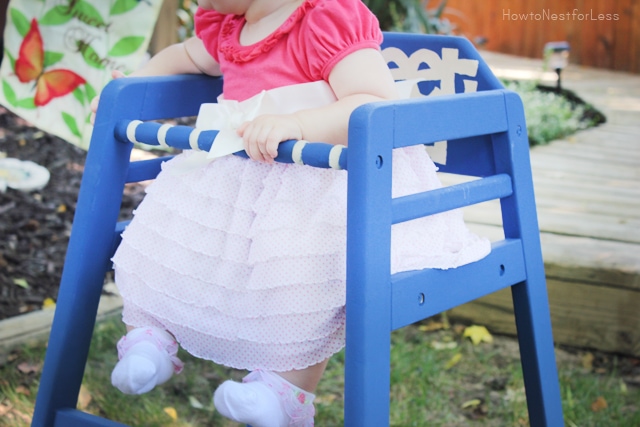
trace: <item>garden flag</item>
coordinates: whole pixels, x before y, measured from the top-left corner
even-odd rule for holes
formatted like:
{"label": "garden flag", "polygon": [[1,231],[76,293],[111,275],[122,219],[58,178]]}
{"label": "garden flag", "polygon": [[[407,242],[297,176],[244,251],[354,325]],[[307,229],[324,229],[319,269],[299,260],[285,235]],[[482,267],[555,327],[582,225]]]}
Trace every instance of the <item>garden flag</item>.
{"label": "garden flag", "polygon": [[110,79],[112,70],[120,70],[126,74],[139,66],[143,60],[163,0],[10,0],[4,36],[4,56],[0,70],[1,89],[0,94],[0,104],[39,128],[83,148],[88,148],[92,127],[90,123],[90,102]]}

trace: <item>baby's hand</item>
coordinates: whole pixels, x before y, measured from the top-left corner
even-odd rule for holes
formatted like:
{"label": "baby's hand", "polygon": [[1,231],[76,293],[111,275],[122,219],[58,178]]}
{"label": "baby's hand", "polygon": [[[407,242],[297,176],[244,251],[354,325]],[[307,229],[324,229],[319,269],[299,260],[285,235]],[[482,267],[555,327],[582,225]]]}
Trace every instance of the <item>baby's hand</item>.
{"label": "baby's hand", "polygon": [[[96,113],[98,108],[100,96],[99,95],[95,97],[94,97],[91,102],[90,104],[91,112],[90,120],[91,124],[94,124],[95,120]],[[122,78],[120,77],[125,77],[125,74],[118,70],[113,70],[111,74],[113,79]]]}
{"label": "baby's hand", "polygon": [[251,159],[267,163],[271,163],[278,153],[278,146],[281,142],[292,139],[297,140],[302,139],[302,130],[300,122],[295,115],[290,114],[288,115],[261,115],[251,121],[245,122],[238,128],[238,134],[243,138],[245,150]]}

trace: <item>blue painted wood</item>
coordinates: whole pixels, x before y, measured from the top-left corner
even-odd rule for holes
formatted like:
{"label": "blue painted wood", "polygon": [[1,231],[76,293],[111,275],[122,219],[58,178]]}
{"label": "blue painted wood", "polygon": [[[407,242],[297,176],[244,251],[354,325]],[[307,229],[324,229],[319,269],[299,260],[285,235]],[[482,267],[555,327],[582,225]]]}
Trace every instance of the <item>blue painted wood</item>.
{"label": "blue painted wood", "polygon": [[[121,120],[115,125],[114,135],[120,142],[138,142],[144,144],[155,146],[161,145],[158,138],[158,132],[163,127],[163,123],[153,122],[142,122],[135,128],[135,140],[129,140],[127,133],[127,128],[134,120]],[[190,140],[190,136],[194,131],[193,127],[182,125],[167,125],[166,138],[166,144],[171,147],[179,149],[191,149]],[[203,130],[198,133],[197,145],[200,150],[206,151],[210,150],[213,142],[218,133],[218,130]]]}
{"label": "blue painted wood", "polygon": [[166,156],[158,158],[138,161],[130,163],[127,173],[126,179],[126,183],[131,183],[154,179],[160,171],[162,163],[169,160],[172,156]]}
{"label": "blue painted wood", "polygon": [[54,426],[57,427],[127,427],[124,424],[102,418],[98,416],[86,413],[73,409],[65,409],[59,411],[56,416]]}
{"label": "blue painted wood", "polygon": [[[452,140],[480,135],[493,134],[507,130],[506,112],[504,102],[504,93],[501,89],[496,91],[451,95],[432,97],[407,99],[391,103],[383,103],[380,108],[394,110],[395,115],[394,128],[394,147],[397,148],[411,145],[431,143],[443,140]],[[466,111],[465,115],[459,112]]]}
{"label": "blue painted wood", "polygon": [[392,223],[394,224],[459,208],[483,202],[510,196],[512,192],[511,177],[505,173],[480,179],[412,195],[395,198],[392,202]]}
{"label": "blue painted wood", "polygon": [[481,135],[473,137],[456,139],[454,140],[450,139],[447,144],[447,160],[446,164],[436,163],[441,172],[471,176],[482,177],[494,175],[496,172],[493,155],[493,144],[491,135]]}
{"label": "blue painted wood", "polygon": [[[381,46],[383,49],[389,47],[395,47],[400,49],[409,55],[420,49],[427,49],[432,50],[440,54],[443,48],[459,49],[459,58],[473,59],[479,61],[478,74],[477,78],[478,84],[477,91],[485,91],[503,89],[504,87],[500,81],[492,72],[477,50],[469,40],[463,37],[449,36],[438,36],[420,35],[405,33],[387,32],[384,36],[384,40]],[[460,93],[464,92],[463,83],[463,76],[456,76],[456,93]]]}
{"label": "blue painted wood", "polygon": [[392,329],[397,329],[427,318],[525,280],[526,274],[521,239],[509,239],[494,243],[490,254],[480,262],[471,263],[451,270],[429,269],[398,273],[392,277]]}
{"label": "blue painted wood", "polygon": [[[204,130],[200,131],[193,127],[181,125],[167,127],[163,142],[166,146],[181,149],[192,149],[190,139],[193,135],[197,135],[197,149],[203,151],[209,151],[214,143],[218,130]],[[342,149],[337,161],[338,167],[331,164],[331,150],[342,148],[330,144],[319,142],[310,143],[304,142],[302,146],[300,160],[303,164],[313,167],[347,169],[347,155],[346,148]],[[133,138],[128,135],[127,130],[130,124],[135,123],[137,120],[121,120],[116,124],[114,134],[116,139],[125,143],[140,143],[155,146],[163,145],[160,141],[159,133],[163,126],[160,122],[141,122],[136,126]],[[289,140],[281,143],[278,148],[278,154],[274,160],[283,163],[294,163],[294,148],[299,141]],[[234,154],[247,158],[248,156],[243,151]]]}
{"label": "blue painted wood", "polygon": [[[125,221],[121,221],[116,224],[115,229],[113,234],[112,243],[109,259],[111,259],[117,248],[122,240],[122,234],[130,222],[130,219]],[[108,264],[106,270],[111,270],[112,266]]]}
{"label": "blue painted wood", "polygon": [[[441,54],[444,49],[459,49],[458,57],[478,60],[477,92],[364,105],[352,113],[349,128],[349,149],[340,153],[340,166],[349,167],[347,229],[347,332],[345,378],[345,425],[373,427],[389,425],[390,331],[508,286],[512,288],[531,427],[554,427],[563,425],[563,419],[538,229],[523,107],[517,95],[505,90],[470,43],[463,38],[406,34],[386,34],[383,47],[398,46],[408,55],[424,47]],[[148,121],[195,115],[201,103],[214,101],[221,90],[222,79],[197,76],[118,79],[108,85],[103,94],[86,165],[32,425],[36,426],[113,425],[75,410],[105,271],[124,225],[116,223],[124,183],[154,177],[163,159],[129,164],[131,144],[126,137],[126,127],[131,120],[145,121],[135,131],[135,140],[153,143],[160,125]],[[496,198],[500,200],[506,240],[494,243],[491,254],[480,261],[456,269],[390,273],[391,224]],[[447,160],[440,170],[484,178],[453,187],[395,199],[391,199],[392,148],[434,142],[448,139]],[[317,167],[327,167],[330,146],[306,144],[301,158]],[[176,127],[168,130],[165,137],[170,145],[186,147],[191,129]],[[277,160],[291,163],[294,141],[286,141]],[[213,134],[201,134],[197,141],[198,149],[205,149]],[[462,92],[469,77],[455,76],[456,92]]]}
{"label": "blue painted wood", "polygon": [[373,105],[367,105],[359,108],[352,114],[349,131],[349,168],[347,214],[347,262],[345,382],[345,407],[344,422],[346,426],[363,427],[387,425],[389,418],[391,303],[390,262],[391,222],[391,189],[393,126],[393,114],[385,114],[391,109],[380,109]]}
{"label": "blue painted wood", "polygon": [[508,133],[495,138],[496,145],[501,145],[494,150],[497,167],[512,175],[514,186],[514,195],[501,200],[505,235],[508,238],[518,236],[522,239],[527,279],[513,286],[512,291],[516,321],[531,426],[551,426],[562,425],[562,407],[555,356],[552,350],[553,340],[545,277],[536,211],[525,119],[521,100],[517,94],[511,92],[505,96],[510,125]]}
{"label": "blue painted wood", "polygon": [[83,375],[104,278],[112,251],[113,237],[128,169],[131,144],[118,143],[113,136],[115,124],[122,119],[134,117],[147,120],[196,114],[201,103],[214,100],[220,89],[221,80],[198,76],[173,76],[147,79],[125,78],[112,81],[101,94],[101,101],[87,157],[59,293],[32,422],[32,426],[52,426],[58,411],[75,407]]}

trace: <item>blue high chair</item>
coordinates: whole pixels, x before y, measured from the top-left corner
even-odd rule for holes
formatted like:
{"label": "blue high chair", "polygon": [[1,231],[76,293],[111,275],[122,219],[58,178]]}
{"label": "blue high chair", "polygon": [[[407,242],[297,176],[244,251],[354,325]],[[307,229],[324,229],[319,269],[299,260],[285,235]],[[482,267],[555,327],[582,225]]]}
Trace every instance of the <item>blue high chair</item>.
{"label": "blue high chair", "polygon": [[[364,105],[353,112],[350,120],[348,149],[335,149],[325,144],[296,145],[296,140],[281,144],[278,161],[305,163],[315,167],[348,168],[347,271],[347,321],[344,425],[351,427],[387,426],[389,422],[390,378],[390,332],[506,287],[511,287],[531,426],[557,427],[564,425],[529,158],[529,148],[522,103],[517,94],[505,90],[471,44],[464,38],[386,33],[382,50],[397,81],[406,80],[413,91],[430,96]],[[129,163],[132,141],[206,150],[217,131],[198,132],[189,127],[161,125],[152,120],[196,115],[201,103],[214,101],[221,90],[222,79],[201,76],[176,76],[168,77],[115,79],[103,91],[83,178],[32,425],[74,427],[123,425],[75,409],[105,275],[124,224],[117,223],[124,184],[152,178],[158,173],[163,158]],[[454,269],[444,270],[429,269],[390,274],[391,224],[499,198],[505,238],[492,244],[492,251],[485,259]],[[438,165],[441,171],[479,178],[433,191],[392,199],[391,194],[391,157],[393,148],[448,140],[446,162]]]}

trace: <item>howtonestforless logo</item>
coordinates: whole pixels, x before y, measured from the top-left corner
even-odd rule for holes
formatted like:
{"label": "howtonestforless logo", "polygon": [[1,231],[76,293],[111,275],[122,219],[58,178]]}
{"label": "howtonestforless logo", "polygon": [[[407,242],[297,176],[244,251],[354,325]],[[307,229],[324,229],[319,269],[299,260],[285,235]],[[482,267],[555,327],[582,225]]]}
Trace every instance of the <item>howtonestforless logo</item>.
{"label": "howtonestforless logo", "polygon": [[617,13],[595,13],[592,8],[587,11],[581,11],[580,9],[574,8],[573,10],[560,13],[554,12],[550,9],[543,9],[537,12],[512,12],[511,9],[502,9],[502,16],[503,20],[514,21],[599,21],[618,21],[621,16]]}

